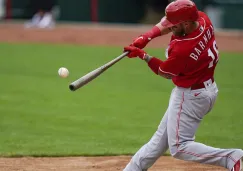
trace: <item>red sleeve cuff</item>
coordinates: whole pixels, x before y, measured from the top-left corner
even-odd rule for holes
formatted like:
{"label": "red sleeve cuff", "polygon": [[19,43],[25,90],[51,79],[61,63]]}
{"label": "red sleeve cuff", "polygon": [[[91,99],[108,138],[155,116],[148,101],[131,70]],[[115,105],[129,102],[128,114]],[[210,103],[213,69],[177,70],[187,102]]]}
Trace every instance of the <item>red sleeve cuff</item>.
{"label": "red sleeve cuff", "polygon": [[158,75],[160,65],[164,62],[163,61],[157,58],[153,57],[152,58],[148,63],[148,65],[153,72]]}

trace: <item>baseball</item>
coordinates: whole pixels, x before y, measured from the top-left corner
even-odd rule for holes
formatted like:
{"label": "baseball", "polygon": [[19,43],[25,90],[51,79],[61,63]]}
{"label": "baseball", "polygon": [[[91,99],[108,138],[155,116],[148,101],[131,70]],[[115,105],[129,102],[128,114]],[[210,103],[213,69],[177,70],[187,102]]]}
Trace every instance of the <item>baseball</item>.
{"label": "baseball", "polygon": [[64,67],[60,67],[62,68],[59,68],[58,73],[60,77],[64,78],[68,77],[69,73],[68,69]]}

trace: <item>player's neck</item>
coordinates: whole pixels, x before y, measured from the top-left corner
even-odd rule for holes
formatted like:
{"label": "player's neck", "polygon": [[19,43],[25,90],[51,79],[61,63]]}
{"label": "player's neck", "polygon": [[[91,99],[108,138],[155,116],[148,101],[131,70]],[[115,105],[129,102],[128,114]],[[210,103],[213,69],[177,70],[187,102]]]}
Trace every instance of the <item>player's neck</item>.
{"label": "player's neck", "polygon": [[199,26],[199,22],[192,22],[188,27],[188,29],[186,31],[186,35],[187,35],[195,31]]}

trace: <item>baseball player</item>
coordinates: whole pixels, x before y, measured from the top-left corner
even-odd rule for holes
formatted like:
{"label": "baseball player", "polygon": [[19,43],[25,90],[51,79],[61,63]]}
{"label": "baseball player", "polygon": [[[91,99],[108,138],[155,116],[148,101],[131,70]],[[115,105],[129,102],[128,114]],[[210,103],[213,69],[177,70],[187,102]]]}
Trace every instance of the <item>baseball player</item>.
{"label": "baseball player", "polygon": [[[162,20],[149,31],[135,39],[131,45],[124,47],[124,51],[129,51],[128,58],[138,57],[146,62],[152,71],[156,74],[167,79],[171,79],[176,87],[172,90],[168,107],[157,130],[148,143],[141,147],[124,169],[124,171],[145,171],[153,165],[159,157],[169,149],[172,156],[178,159],[206,164],[221,166],[233,171],[242,171],[242,163],[243,151],[240,149],[223,149],[211,147],[195,141],[195,133],[204,116],[210,112],[214,105],[218,93],[218,89],[214,77],[214,72],[219,59],[219,53],[215,37],[214,28],[210,20],[206,14],[198,10],[194,2],[188,0],[177,0],[169,4],[165,9],[166,15]],[[167,59],[163,61],[146,53],[143,49],[151,40],[159,36],[163,35],[172,32],[171,40],[165,54]]]}

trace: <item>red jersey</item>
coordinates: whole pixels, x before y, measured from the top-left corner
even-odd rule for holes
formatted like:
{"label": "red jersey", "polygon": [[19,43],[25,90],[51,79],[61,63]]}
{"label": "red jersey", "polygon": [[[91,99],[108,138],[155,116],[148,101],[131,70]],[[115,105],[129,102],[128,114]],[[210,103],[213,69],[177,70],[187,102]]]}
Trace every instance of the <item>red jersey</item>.
{"label": "red jersey", "polygon": [[202,12],[199,12],[200,17],[198,18],[199,26],[194,32],[185,36],[178,37],[173,35],[169,44],[167,51],[166,50],[167,55],[167,59],[161,64],[159,68],[159,72],[169,74],[175,76],[171,79],[176,86],[187,88],[191,87],[192,85],[201,83],[213,77],[214,75],[214,71],[218,61],[218,54],[219,54],[215,39],[213,26],[210,20],[206,14]]}

